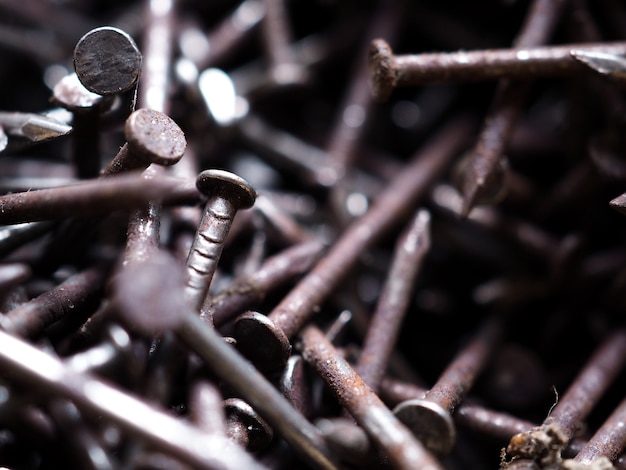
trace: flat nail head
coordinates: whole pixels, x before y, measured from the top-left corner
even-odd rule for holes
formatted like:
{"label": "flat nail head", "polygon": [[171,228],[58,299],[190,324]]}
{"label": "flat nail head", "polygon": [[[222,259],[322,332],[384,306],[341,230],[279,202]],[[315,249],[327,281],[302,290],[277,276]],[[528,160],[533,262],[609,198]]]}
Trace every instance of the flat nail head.
{"label": "flat nail head", "polygon": [[157,251],[141,263],[130,263],[123,267],[114,279],[115,303],[117,312],[128,325],[146,334],[152,334],[156,331],[165,331],[173,329],[179,325],[186,312],[186,301],[181,288],[184,282],[185,274],[182,266],[178,265],[171,255],[162,251]]}
{"label": "flat nail head", "polygon": [[122,93],[132,88],[136,83],[141,72],[142,56],[135,42],[128,34],[121,30],[110,26],[106,26],[91,30],[78,41],[74,51],[74,67],[80,81],[89,91],[102,95],[109,95]]}
{"label": "flat nail head", "polygon": [[216,196],[228,198],[237,209],[246,209],[253,205],[256,198],[256,192],[249,183],[242,178],[234,174],[227,171],[215,169],[202,171],[198,176],[196,182],[196,186],[200,192],[209,198]]}
{"label": "flat nail head", "polygon": [[395,66],[391,47],[387,42],[381,39],[377,39],[372,41],[369,52],[369,57],[371,72],[371,80],[372,92],[375,98],[379,101],[387,101],[397,83],[397,70]]}
{"label": "flat nail head", "polygon": [[125,137],[132,150],[143,155],[152,162],[164,166],[170,166],[178,162],[183,156],[186,146],[186,141],[184,133],[181,129],[170,117],[163,113],[152,109],[141,109],[134,112],[127,118],[125,126]]}
{"label": "flat nail head", "polygon": [[406,426],[410,429],[417,438],[431,451],[437,455],[442,456],[446,456],[452,451],[456,438],[456,430],[450,414],[440,406],[433,402],[420,399],[413,399],[400,403],[393,411],[394,415]]}
{"label": "flat nail head", "polygon": [[248,431],[248,439],[247,450],[251,452],[257,452],[266,448],[270,443],[273,437],[273,430],[258,414],[250,405],[241,399],[232,398],[224,401],[225,412],[228,419],[234,418],[242,423]]}
{"label": "flat nail head", "polygon": [[240,352],[246,357],[253,361],[257,368],[266,371],[276,370],[283,366],[287,361],[291,352],[291,346],[287,337],[283,331],[272,322],[268,317],[257,312],[247,312],[239,317],[235,323],[235,337],[237,341],[237,346]]}

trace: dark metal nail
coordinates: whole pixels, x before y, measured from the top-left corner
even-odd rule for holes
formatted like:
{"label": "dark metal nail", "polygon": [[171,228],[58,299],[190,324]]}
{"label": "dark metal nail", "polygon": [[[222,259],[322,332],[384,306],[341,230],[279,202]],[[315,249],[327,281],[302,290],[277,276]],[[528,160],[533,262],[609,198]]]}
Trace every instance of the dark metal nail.
{"label": "dark metal nail", "polygon": [[402,424],[397,419],[340,355],[320,330],[313,326],[307,326],[300,335],[302,356],[322,378],[331,389],[343,407],[349,412],[397,469],[421,468],[434,470],[442,467]]}
{"label": "dark metal nail", "polygon": [[141,109],[132,113],[126,121],[125,128],[126,143],[103,172],[103,176],[109,176],[123,172],[147,168],[152,163],[163,166],[170,166],[175,164],[183,157],[187,143],[183,132],[177,124],[169,117],[163,113],[152,109]]}
{"label": "dark metal nail", "polygon": [[37,143],[68,135],[72,131],[72,127],[64,123],[41,114],[13,112],[0,112],[0,124],[8,135],[26,138],[31,142]]}
{"label": "dark metal nail", "polygon": [[255,190],[243,179],[229,172],[221,170],[206,170],[198,175],[197,182],[198,190],[208,198],[201,221],[187,259],[187,279],[185,291],[191,305],[199,311],[202,306],[209,288],[228,233],[233,220],[238,210],[251,207],[254,203],[256,196]]}
{"label": "dark metal nail", "polygon": [[3,330],[24,337],[34,337],[40,335],[44,329],[65,315],[81,313],[81,307],[93,303],[102,293],[108,269],[104,266],[96,266],[72,276],[53,290],[46,292],[0,317],[0,322]]}
{"label": "dark metal nail", "polygon": [[402,323],[410,302],[414,284],[423,262],[424,257],[430,248],[430,214],[425,210],[420,210],[411,220],[404,231],[398,239],[392,263],[375,311],[372,317],[355,370],[370,387],[376,392],[387,369],[390,355],[395,345]]}
{"label": "dark metal nail", "polygon": [[574,76],[584,70],[577,61],[585,62],[600,73],[608,73],[609,69],[600,68],[600,60],[606,56],[606,64],[617,64],[618,57],[626,52],[626,43],[620,42],[596,44],[571,44],[551,46],[527,47],[520,47],[513,49],[495,49],[409,55],[394,55],[388,43],[380,38],[371,43],[370,57],[373,93],[380,100],[386,100],[395,87],[419,86],[429,84],[447,82],[467,82],[493,80],[504,78],[527,79],[543,77]]}
{"label": "dark metal nail", "polygon": [[240,350],[259,367],[268,370],[277,369],[284,365],[290,351],[289,338],[294,336],[331,292],[337,283],[345,276],[364,250],[370,246],[405,215],[424,192],[434,177],[442,172],[468,134],[471,123],[465,120],[456,120],[451,123],[417,154],[401,174],[381,193],[368,212],[349,227],[321,261],[316,266],[281,302],[267,317],[257,314],[244,315],[237,320],[235,334]]}
{"label": "dark metal nail", "polygon": [[18,193],[0,196],[0,224],[16,224],[41,220],[83,216],[87,216],[140,207],[151,201],[169,201],[192,200],[197,198],[197,190],[188,182],[169,177],[148,179],[138,175],[130,174],[111,177],[104,180],[94,180],[63,187]]}
{"label": "dark metal nail", "polygon": [[[336,468],[331,455],[317,429],[295,410],[273,386],[210,327],[190,308],[185,308],[187,301],[183,290],[185,275],[181,266],[163,252],[157,252],[143,262],[129,265],[118,274],[116,284],[116,301],[119,312],[130,324],[146,333],[173,329],[181,340],[202,359],[218,377],[235,390],[286,440],[315,467],[326,469]],[[136,279],[145,279],[144,285],[130,285]],[[146,311],[147,304],[152,306]]]}
{"label": "dark metal nail", "polygon": [[471,340],[469,344],[461,350],[441,375],[434,386],[424,395],[423,399],[415,399],[404,402],[395,407],[393,411],[398,418],[414,432],[427,448],[438,455],[446,455],[451,452],[456,440],[456,432],[451,415],[464,398],[491,356],[502,335],[502,328],[501,319],[493,318],[488,320]]}
{"label": "dark metal nail", "polygon": [[136,84],[141,72],[142,56],[133,39],[125,32],[113,27],[106,26],[91,30],[78,41],[74,50],[74,66],[78,77],[81,82],[89,91],[101,95],[110,95],[119,94],[129,90]]}

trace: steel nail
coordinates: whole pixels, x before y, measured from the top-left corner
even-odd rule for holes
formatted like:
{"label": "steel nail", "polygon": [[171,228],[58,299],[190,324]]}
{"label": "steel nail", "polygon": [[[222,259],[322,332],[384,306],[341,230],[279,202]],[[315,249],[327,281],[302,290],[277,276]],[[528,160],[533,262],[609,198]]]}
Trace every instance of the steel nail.
{"label": "steel nail", "polygon": [[285,364],[290,352],[289,341],[315,312],[337,284],[349,271],[364,250],[371,246],[406,214],[419,198],[423,195],[432,179],[442,172],[457,150],[466,138],[471,127],[469,121],[463,118],[451,122],[418,153],[405,169],[377,198],[368,212],[351,224],[329,251],[268,316],[249,314],[241,316],[235,324],[235,334],[240,350],[259,367],[266,370],[276,370]]}
{"label": "steel nail", "polygon": [[208,291],[222,251],[224,243],[233,220],[238,210],[252,207],[256,198],[256,192],[246,181],[234,174],[223,170],[205,170],[197,176],[197,189],[208,198],[195,238],[186,261],[187,271],[187,279],[185,291],[190,303],[196,310],[200,311]]}
{"label": "steel nail", "polygon": [[474,383],[478,375],[484,367],[501,339],[503,327],[499,318],[490,318],[482,326],[469,343],[460,351],[446,368],[432,388],[420,399],[414,399],[401,403],[394,408],[393,412],[423,443],[430,450],[437,455],[444,456],[450,453],[456,441],[456,431],[452,418],[452,413],[462,401]]}
{"label": "steel nail", "polygon": [[423,209],[417,212],[398,239],[390,269],[368,329],[359,358],[354,368],[369,387],[377,393],[381,381],[386,371],[391,353],[394,348],[402,323],[410,302],[414,284],[419,273],[424,259],[430,248],[430,213]]}
{"label": "steel nail", "polygon": [[413,469],[417,468],[433,470],[442,468],[435,458],[420,444],[409,430],[405,428],[343,358],[339,355],[333,346],[320,330],[314,326],[306,326],[300,335],[301,340],[300,347],[304,359],[329,386],[341,404],[354,418],[397,469]]}
{"label": "steel nail", "polygon": [[34,337],[39,335],[49,326],[65,315],[74,314],[79,314],[83,306],[91,304],[101,296],[108,270],[107,266],[95,266],[70,277],[54,289],[44,293],[24,304],[6,313],[0,317],[0,324],[3,330],[23,337]]}
{"label": "steel nail", "polygon": [[109,176],[123,172],[147,168],[152,163],[163,166],[170,166],[175,164],[183,157],[187,143],[183,132],[173,120],[162,112],[151,109],[141,109],[134,112],[127,118],[125,126],[125,134],[127,142],[118,153],[103,172],[103,176]]}
{"label": "steel nail", "polygon": [[197,190],[184,180],[168,177],[150,179],[134,174],[109,177],[103,180],[92,180],[68,186],[17,193],[0,196],[0,224],[16,224],[41,220],[61,219],[70,217],[89,216],[140,207],[152,201],[171,203],[183,200],[192,201],[198,197]]}

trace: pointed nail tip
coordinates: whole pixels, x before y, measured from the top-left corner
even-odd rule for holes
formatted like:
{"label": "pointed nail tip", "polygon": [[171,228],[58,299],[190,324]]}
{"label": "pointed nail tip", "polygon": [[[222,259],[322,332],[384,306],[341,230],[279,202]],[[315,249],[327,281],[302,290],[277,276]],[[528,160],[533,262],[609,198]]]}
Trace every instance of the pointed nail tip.
{"label": "pointed nail tip", "polygon": [[626,215],[626,194],[622,194],[609,202],[609,206],[614,210],[623,215]]}

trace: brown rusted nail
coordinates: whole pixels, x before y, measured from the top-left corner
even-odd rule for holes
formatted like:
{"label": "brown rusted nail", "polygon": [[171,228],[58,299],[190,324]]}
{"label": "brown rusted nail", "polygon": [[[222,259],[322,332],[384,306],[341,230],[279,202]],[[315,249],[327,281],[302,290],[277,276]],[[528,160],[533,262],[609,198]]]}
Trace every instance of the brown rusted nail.
{"label": "brown rusted nail", "polygon": [[322,378],[331,389],[343,407],[349,412],[397,469],[419,468],[433,470],[443,468],[437,461],[396,418],[342,357],[338,355],[336,350],[320,330],[313,326],[307,326],[301,334],[301,348],[303,357]]}
{"label": "brown rusted nail", "polygon": [[235,215],[239,209],[246,209],[252,206],[256,198],[256,192],[245,180],[232,173],[221,170],[206,170],[197,177],[197,189],[206,196],[208,200],[186,263],[187,271],[186,295],[191,305],[199,311],[203,304],[218,263],[224,243]]}
{"label": "brown rusted nail", "polygon": [[451,123],[418,153],[402,174],[398,176],[378,198],[368,212],[350,226],[315,267],[281,302],[266,318],[259,314],[242,316],[237,321],[235,334],[240,348],[245,348],[244,354],[259,367],[268,370],[278,369],[284,364],[290,352],[289,339],[294,336],[331,292],[335,286],[355,263],[362,252],[399,220],[425,191],[431,179],[441,172],[465,139],[471,124],[464,119]]}
{"label": "brown rusted nail", "polygon": [[430,247],[430,213],[422,209],[414,216],[398,239],[396,249],[388,275],[375,311],[372,317],[355,370],[373,390],[377,391],[387,368],[391,352],[394,348],[401,326],[408,307],[415,280],[423,263],[424,258]]}
{"label": "brown rusted nail", "polygon": [[169,117],[163,113],[152,109],[141,109],[132,113],[126,121],[125,129],[126,143],[103,172],[104,177],[123,172],[147,168],[152,163],[163,166],[173,165],[181,159],[185,152],[186,140],[183,132],[177,124]]}

